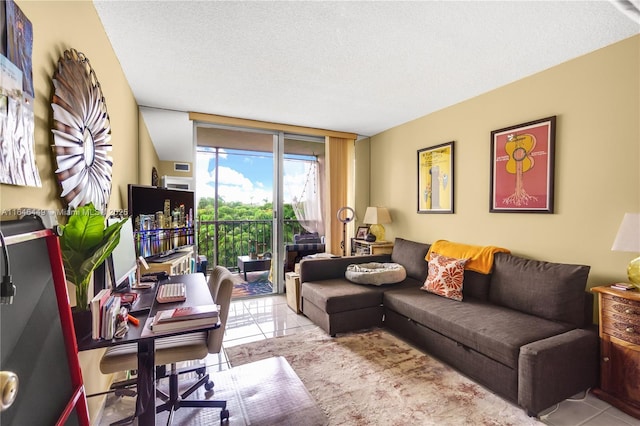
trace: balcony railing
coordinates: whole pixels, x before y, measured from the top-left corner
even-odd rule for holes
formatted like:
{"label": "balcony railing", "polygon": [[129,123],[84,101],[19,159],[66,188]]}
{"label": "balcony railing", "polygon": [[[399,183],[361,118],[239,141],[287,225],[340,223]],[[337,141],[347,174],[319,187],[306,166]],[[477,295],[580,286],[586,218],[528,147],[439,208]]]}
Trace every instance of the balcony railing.
{"label": "balcony railing", "polygon": [[[273,232],[273,222],[269,220],[220,220],[218,221],[199,221],[197,230],[198,236],[198,250],[200,255],[206,255],[208,262],[208,269],[212,269],[214,265],[221,265],[233,271],[237,271],[237,257],[250,254],[253,249],[258,253],[271,252],[271,244]],[[284,220],[284,227],[283,238],[285,243],[293,241],[293,235],[305,231],[298,220]]]}

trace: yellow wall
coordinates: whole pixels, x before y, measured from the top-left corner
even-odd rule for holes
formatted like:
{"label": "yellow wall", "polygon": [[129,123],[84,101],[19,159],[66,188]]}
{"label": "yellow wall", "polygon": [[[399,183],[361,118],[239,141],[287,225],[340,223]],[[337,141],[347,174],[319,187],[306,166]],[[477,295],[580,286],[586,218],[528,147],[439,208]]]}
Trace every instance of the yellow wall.
{"label": "yellow wall", "polygon": [[106,101],[112,132],[113,183],[109,209],[120,209],[126,207],[126,184],[138,180],[137,164],[138,160],[138,107],[92,3],[87,2],[30,1],[16,1],[18,5],[33,24],[34,41],[33,50],[33,74],[36,98],[34,103],[36,160],[42,183],[41,188],[0,185],[0,207],[4,210],[22,207],[32,207],[46,209],[59,209],[64,207],[60,198],[60,189],[55,176],[55,161],[51,153],[53,141],[51,132],[52,114],[50,103],[53,95],[52,77],[59,58],[66,49],[73,48],[86,55],[99,80]]}
{"label": "yellow wall", "polygon": [[178,161],[182,164],[185,163],[190,164],[190,171],[188,172],[180,171],[176,171],[174,168],[176,162],[172,161],[161,161],[159,169],[159,177],[166,176],[189,178],[194,176],[193,169],[193,164],[190,162]]}
{"label": "yellow wall", "polygon": [[[626,280],[626,266],[635,254],[610,251],[618,227],[625,212],[640,212],[640,36],[636,36],[466,101],[386,131],[371,138],[370,204],[390,207],[393,223],[386,226],[388,239],[400,237],[426,242],[442,239],[480,245],[496,245],[510,248],[515,254],[551,261],[592,265],[588,286]],[[490,157],[490,131],[546,117],[557,115],[556,139],[555,214],[489,213]],[[455,214],[417,214],[417,150],[455,140]]]}
{"label": "yellow wall", "polygon": [[139,134],[139,148],[140,152],[138,174],[138,183],[144,185],[151,185],[152,169],[155,166],[157,171],[159,168],[160,161],[153,145],[147,128],[144,122],[142,113],[140,111],[139,116],[140,127]]}
{"label": "yellow wall", "polygon": [[[65,207],[60,198],[60,189],[55,176],[55,161],[51,153],[52,137],[51,130],[52,118],[51,101],[53,93],[52,77],[59,58],[66,49],[74,48],[88,57],[100,83],[106,101],[112,132],[113,183],[109,209],[121,209],[127,206],[126,188],[128,183],[138,183],[138,163],[139,153],[138,140],[142,141],[140,149],[141,164],[149,168],[149,184],[151,164],[157,164],[158,160],[145,126],[139,131],[138,107],[92,2],[32,1],[15,1],[33,25],[34,42],[33,49],[33,75],[36,98],[34,104],[36,161],[42,183],[42,188],[24,187],[0,184],[0,208],[7,213],[2,219],[11,219],[11,209],[26,207],[57,210]],[[112,377],[99,373],[98,364],[102,350],[79,353],[87,392],[92,393],[107,389]],[[91,417],[95,420],[105,397],[88,399]],[[65,218],[59,218],[60,222],[66,222]]]}

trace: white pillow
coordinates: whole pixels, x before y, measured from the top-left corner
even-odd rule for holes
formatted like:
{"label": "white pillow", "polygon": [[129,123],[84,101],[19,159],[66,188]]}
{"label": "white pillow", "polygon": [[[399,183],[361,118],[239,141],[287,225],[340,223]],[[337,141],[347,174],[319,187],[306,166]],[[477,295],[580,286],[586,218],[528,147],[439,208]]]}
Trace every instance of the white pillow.
{"label": "white pillow", "polygon": [[395,263],[386,263],[373,262],[369,263],[355,264],[348,265],[345,276],[349,281],[360,284],[366,284],[380,286],[380,285],[396,283],[403,281],[406,277],[406,270],[402,265]]}

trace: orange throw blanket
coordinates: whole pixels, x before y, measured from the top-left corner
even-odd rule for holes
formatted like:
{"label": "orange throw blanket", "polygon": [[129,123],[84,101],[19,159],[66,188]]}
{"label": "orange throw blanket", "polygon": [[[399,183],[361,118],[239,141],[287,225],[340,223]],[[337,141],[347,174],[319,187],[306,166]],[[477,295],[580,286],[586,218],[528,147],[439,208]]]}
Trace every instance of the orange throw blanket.
{"label": "orange throw blanket", "polygon": [[492,246],[479,246],[450,242],[446,240],[438,240],[430,246],[429,251],[425,257],[428,262],[431,251],[444,256],[459,259],[471,259],[465,264],[465,269],[485,274],[490,273],[493,266],[493,260],[494,254],[499,252],[510,253],[508,249]]}

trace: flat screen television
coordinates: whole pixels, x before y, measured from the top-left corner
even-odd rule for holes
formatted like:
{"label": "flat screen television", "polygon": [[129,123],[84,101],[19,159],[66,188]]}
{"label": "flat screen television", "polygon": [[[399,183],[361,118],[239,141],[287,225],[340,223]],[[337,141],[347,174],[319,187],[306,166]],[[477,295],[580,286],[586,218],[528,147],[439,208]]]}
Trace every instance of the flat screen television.
{"label": "flat screen television", "polygon": [[132,220],[136,250],[137,255],[152,261],[157,258],[166,256],[185,246],[189,246],[195,244],[194,231],[195,193],[191,190],[174,189],[132,184],[128,184],[128,212]]}
{"label": "flat screen television", "polygon": [[[137,257],[132,223],[132,219],[128,217],[120,230],[120,238],[119,243],[112,252],[107,261],[111,284],[114,291],[118,291],[126,288],[135,283],[137,267]],[[122,220],[115,218],[109,218],[109,224]]]}

